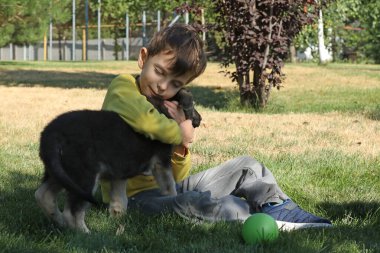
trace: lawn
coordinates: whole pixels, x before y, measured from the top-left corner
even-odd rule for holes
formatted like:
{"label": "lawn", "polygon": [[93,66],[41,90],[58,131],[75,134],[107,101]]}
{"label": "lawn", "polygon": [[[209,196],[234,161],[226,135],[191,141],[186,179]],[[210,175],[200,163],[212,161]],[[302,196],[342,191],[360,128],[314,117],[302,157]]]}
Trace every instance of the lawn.
{"label": "lawn", "polygon": [[136,62],[91,62],[87,63],[33,62],[0,62],[0,252],[222,252],[380,252],[380,65],[366,65],[332,64],[325,66],[310,64],[289,64],[285,66],[286,79],[280,91],[273,90],[268,107],[258,112],[250,108],[240,108],[237,87],[221,73],[218,64],[210,63],[203,76],[193,81],[190,87],[194,94],[197,107],[203,118],[202,126],[196,131],[196,140],[191,149],[193,156],[193,174],[240,155],[251,155],[271,169],[283,190],[306,210],[333,220],[334,227],[330,229],[313,229],[279,233],[280,237],[274,243],[250,246],[243,243],[241,233],[242,224],[236,223],[196,224],[172,215],[150,217],[131,211],[119,219],[111,218],[105,208],[90,208],[86,222],[93,233],[87,235],[73,231],[60,229],[47,220],[34,201],[34,191],[38,186],[43,173],[42,165],[38,157],[39,135],[44,126],[57,115],[66,111],[80,109],[100,109],[109,82],[119,73],[139,73]]}

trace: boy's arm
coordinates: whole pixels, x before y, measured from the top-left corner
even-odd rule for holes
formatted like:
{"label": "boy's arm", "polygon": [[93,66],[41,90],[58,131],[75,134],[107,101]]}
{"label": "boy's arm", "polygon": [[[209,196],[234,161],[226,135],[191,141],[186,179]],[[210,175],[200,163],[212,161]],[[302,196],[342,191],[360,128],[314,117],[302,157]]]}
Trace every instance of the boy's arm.
{"label": "boy's arm", "polygon": [[191,159],[191,155],[188,149],[182,146],[183,145],[179,145],[174,147],[172,158],[172,167],[173,175],[177,183],[182,181],[189,176],[191,167],[192,166]]}
{"label": "boy's arm", "polygon": [[164,101],[164,105],[167,109],[169,114],[179,125],[181,129],[182,137],[182,144],[185,148],[189,148],[190,144],[193,142],[194,132],[194,128],[192,120],[188,119],[186,119],[184,112],[184,110],[180,107],[178,102],[176,101],[166,101],[168,100]]}
{"label": "boy's arm", "polygon": [[176,121],[169,119],[165,116],[157,111],[151,103],[147,101],[146,97],[141,94],[135,82],[135,78],[130,75],[120,75],[112,81],[103,103],[102,110],[114,111],[120,115],[135,131],[145,135],[151,139],[161,141],[165,143],[176,145],[182,143],[182,139],[183,131]]}

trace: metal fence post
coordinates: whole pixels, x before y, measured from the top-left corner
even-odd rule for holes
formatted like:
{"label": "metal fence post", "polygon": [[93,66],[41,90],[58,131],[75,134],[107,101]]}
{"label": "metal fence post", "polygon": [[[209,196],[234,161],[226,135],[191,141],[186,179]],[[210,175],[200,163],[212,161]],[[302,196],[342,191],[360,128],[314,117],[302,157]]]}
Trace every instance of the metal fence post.
{"label": "metal fence post", "polygon": [[99,3],[98,10],[98,59],[100,62],[101,58],[101,0],[98,0],[98,5]]}
{"label": "metal fence post", "polygon": [[157,12],[157,31],[160,31],[161,23],[161,13],[159,9]]}
{"label": "metal fence post", "polygon": [[27,59],[27,53],[26,46],[27,45],[23,44],[23,60],[26,61]]}
{"label": "metal fence post", "polygon": [[76,47],[76,30],[75,11],[75,0],[73,0],[72,3],[72,61],[75,61],[76,57],[76,51],[75,53]]}
{"label": "metal fence post", "polygon": [[126,15],[126,28],[125,33],[126,31],[125,42],[125,55],[127,62],[129,59],[129,53],[130,55],[129,50],[129,17],[127,12]]}
{"label": "metal fence post", "polygon": [[14,57],[13,56],[13,43],[10,43],[10,60],[12,61]]}
{"label": "metal fence post", "polygon": [[142,22],[142,30],[143,42],[143,46],[147,45],[146,44],[146,38],[147,40],[146,35],[146,11],[143,11]]}
{"label": "metal fence post", "polygon": [[53,44],[52,46],[53,42],[52,44],[53,40],[53,31],[52,18],[50,18],[49,31],[49,49],[48,58],[51,62],[52,58],[52,50]]}
{"label": "metal fence post", "polygon": [[28,44],[28,59],[29,61],[33,60],[32,57],[32,48],[31,44]]}
{"label": "metal fence post", "polygon": [[84,54],[85,56],[83,60],[86,61],[88,60],[88,29],[89,23],[88,10],[89,12],[88,0],[85,0],[85,54]]}

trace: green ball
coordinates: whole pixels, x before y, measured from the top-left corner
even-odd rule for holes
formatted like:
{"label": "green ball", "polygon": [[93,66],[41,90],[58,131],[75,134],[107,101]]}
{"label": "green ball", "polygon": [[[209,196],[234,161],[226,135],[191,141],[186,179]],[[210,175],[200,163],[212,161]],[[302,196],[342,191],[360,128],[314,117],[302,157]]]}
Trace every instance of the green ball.
{"label": "green ball", "polygon": [[256,213],[251,216],[245,221],[243,225],[242,234],[244,241],[248,244],[255,244],[265,242],[271,242],[277,239],[279,234],[278,226],[275,220],[270,216],[266,214],[262,213]]}

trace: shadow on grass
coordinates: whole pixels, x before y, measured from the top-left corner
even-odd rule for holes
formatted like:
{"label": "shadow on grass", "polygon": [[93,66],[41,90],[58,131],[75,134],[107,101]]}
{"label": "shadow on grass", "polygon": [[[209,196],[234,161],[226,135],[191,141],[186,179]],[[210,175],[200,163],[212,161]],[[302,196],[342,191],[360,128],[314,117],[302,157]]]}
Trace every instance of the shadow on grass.
{"label": "shadow on grass", "polygon": [[[105,207],[93,208],[87,212],[86,221],[92,231],[90,235],[68,229],[61,229],[48,220],[37,205],[34,198],[34,192],[40,183],[40,176],[23,173],[18,171],[12,171],[1,178],[8,183],[0,196],[1,207],[0,212],[0,245],[3,250],[11,252],[69,252],[73,250],[77,252],[99,252],[105,249],[115,252],[122,252],[126,248],[136,249],[129,252],[178,252],[174,249],[188,244],[190,238],[192,242],[202,239],[201,246],[208,246],[209,242],[206,238],[212,236],[210,232],[217,232],[219,236],[229,238],[230,242],[241,240],[239,234],[240,228],[238,224],[216,224],[211,227],[207,226],[195,226],[187,221],[173,215],[146,216],[134,210],[130,210],[126,215],[118,219],[110,217]],[[119,227],[125,227],[125,232],[118,236],[116,235]],[[8,239],[11,243],[1,244]],[[235,238],[231,238],[231,232],[234,232]],[[97,227],[98,223],[106,224]]]}
{"label": "shadow on grass", "polygon": [[350,223],[358,225],[336,225],[332,230],[336,232],[332,233],[337,236],[333,240],[348,244],[354,241],[358,245],[363,245],[363,248],[376,249],[376,252],[380,251],[380,203],[375,201],[374,202],[354,201],[353,202],[339,203],[334,203],[328,202],[320,204],[319,207],[325,211],[333,221],[340,221],[344,223]]}
{"label": "shadow on grass", "polygon": [[103,89],[107,88],[111,81],[116,75],[96,72],[74,72],[54,71],[48,70],[49,71],[32,70],[0,70],[0,85],[10,87],[48,87],[71,88],[92,88]]}
{"label": "shadow on grass", "polygon": [[378,105],[372,109],[367,112],[366,114],[367,118],[378,121],[380,121],[380,104]]}
{"label": "shadow on grass", "polygon": [[[334,220],[341,220],[349,217],[353,219],[357,219],[361,220],[368,219],[374,220],[376,223],[380,225],[380,202],[372,202],[352,201],[354,202],[340,203],[330,203],[328,202],[320,204],[320,208],[324,210],[330,214],[330,218]],[[380,231],[380,226],[379,229]]]}
{"label": "shadow on grass", "polygon": [[239,96],[238,91],[229,89],[221,89],[209,87],[190,86],[189,89],[192,93],[194,97],[195,103],[196,105],[200,105],[206,108],[224,111],[230,109],[232,99],[238,99]]}
{"label": "shadow on grass", "polygon": [[[94,72],[71,72],[46,70],[0,70],[0,85],[8,87],[43,87],[68,88],[86,88],[107,89],[112,80],[117,75]],[[199,87],[193,86],[188,88],[193,92],[196,104],[200,105],[207,108],[212,108],[218,110],[228,110],[229,102],[233,97],[238,98],[238,91],[230,90],[225,90],[208,87]]]}

